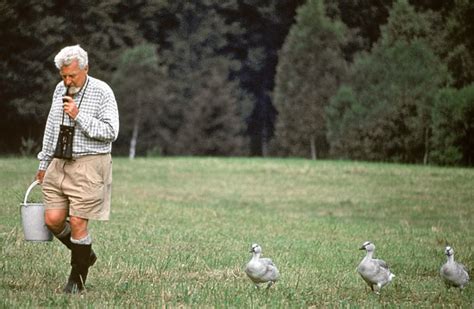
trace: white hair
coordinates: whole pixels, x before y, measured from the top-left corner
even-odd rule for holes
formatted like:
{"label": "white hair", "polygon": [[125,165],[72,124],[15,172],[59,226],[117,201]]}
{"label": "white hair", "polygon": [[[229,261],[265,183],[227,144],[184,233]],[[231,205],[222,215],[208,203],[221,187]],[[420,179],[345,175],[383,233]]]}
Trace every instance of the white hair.
{"label": "white hair", "polygon": [[83,69],[88,65],[88,57],[87,52],[78,45],[74,45],[72,46],[68,46],[63,48],[54,58],[55,65],[59,70],[63,66],[67,66],[71,64],[73,60],[77,60],[80,68]]}

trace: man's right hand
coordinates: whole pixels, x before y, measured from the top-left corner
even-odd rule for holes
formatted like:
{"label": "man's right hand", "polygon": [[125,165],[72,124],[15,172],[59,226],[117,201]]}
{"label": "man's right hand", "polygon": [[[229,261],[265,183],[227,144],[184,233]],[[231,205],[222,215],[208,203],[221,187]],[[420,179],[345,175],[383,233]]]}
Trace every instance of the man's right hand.
{"label": "man's right hand", "polygon": [[46,171],[44,170],[38,170],[38,171],[35,178],[36,178],[37,181],[41,184],[43,182],[44,176]]}

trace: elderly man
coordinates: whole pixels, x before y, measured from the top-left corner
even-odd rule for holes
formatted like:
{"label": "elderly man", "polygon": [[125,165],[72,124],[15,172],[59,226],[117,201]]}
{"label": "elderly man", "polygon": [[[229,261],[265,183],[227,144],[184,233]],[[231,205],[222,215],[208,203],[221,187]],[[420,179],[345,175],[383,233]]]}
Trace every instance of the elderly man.
{"label": "elderly man", "polygon": [[117,139],[119,128],[119,120],[117,104],[112,89],[104,82],[88,75],[88,53],[78,45],[63,48],[55,57],[54,61],[62,80],[57,84],[53,95],[51,107],[45,128],[42,149],[38,156],[40,162],[36,178],[42,185],[45,207],[45,222],[54,235],[71,251],[71,272],[63,291],[67,293],[79,293],[84,290],[89,267],[93,265],[97,258],[92,248],[92,238],[88,231],[88,220],[109,220],[112,177],[112,161],[111,156],[112,142]]}

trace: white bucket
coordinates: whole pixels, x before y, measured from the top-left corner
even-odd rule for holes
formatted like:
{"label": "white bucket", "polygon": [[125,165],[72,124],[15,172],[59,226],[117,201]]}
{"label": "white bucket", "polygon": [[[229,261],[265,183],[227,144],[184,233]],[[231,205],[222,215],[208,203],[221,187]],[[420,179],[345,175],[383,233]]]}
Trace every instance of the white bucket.
{"label": "white bucket", "polygon": [[34,181],[29,187],[26,192],[24,199],[24,201],[21,205],[21,217],[25,239],[25,240],[30,241],[51,241],[53,237],[52,233],[50,232],[45,223],[44,216],[45,209],[43,203],[27,203],[28,196],[30,192],[35,186],[39,184],[39,181]]}

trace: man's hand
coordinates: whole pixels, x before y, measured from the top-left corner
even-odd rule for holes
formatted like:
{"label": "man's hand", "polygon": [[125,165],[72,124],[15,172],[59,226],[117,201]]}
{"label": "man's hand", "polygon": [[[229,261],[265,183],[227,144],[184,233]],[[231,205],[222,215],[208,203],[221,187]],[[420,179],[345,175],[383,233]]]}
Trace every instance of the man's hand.
{"label": "man's hand", "polygon": [[75,119],[77,116],[79,112],[78,108],[73,98],[69,96],[64,96],[63,99],[63,109],[66,114],[73,119]]}
{"label": "man's hand", "polygon": [[38,170],[35,178],[38,182],[39,180],[40,185],[43,181],[44,177],[46,171],[44,170]]}

